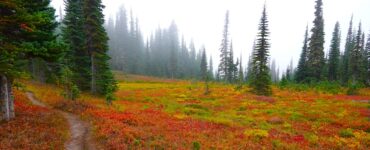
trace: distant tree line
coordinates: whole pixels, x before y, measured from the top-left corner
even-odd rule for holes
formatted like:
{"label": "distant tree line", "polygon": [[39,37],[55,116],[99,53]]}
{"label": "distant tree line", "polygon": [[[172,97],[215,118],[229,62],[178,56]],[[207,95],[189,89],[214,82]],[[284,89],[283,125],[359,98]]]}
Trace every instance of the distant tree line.
{"label": "distant tree line", "polygon": [[[128,14],[126,9],[122,6],[116,15],[115,19],[111,18],[106,25],[107,32],[110,38],[109,43],[110,50],[109,54],[112,58],[110,62],[113,69],[122,71],[129,74],[138,74],[169,78],[192,79],[202,79],[202,71],[200,67],[202,59],[202,55],[204,48],[197,50],[192,40],[189,45],[182,36],[180,40],[179,32],[176,24],[174,20],[168,28],[158,28],[150,37],[145,40],[139,26],[139,19],[135,18],[132,11]],[[211,56],[207,68],[209,76],[213,79],[213,64]],[[209,57],[205,56],[205,60]]]}
{"label": "distant tree line", "polygon": [[[111,62],[112,68],[123,71],[127,73],[138,74],[172,78],[191,79],[204,79],[205,72],[207,72],[208,79],[219,81],[226,83],[241,85],[246,83],[255,88],[255,93],[262,95],[271,95],[271,90],[270,85],[273,83],[278,83],[282,80],[289,82],[302,83],[314,83],[325,81],[336,82],[346,86],[350,84],[360,84],[369,86],[369,37],[366,42],[366,39],[360,23],[358,31],[353,31],[351,22],[347,37],[344,54],[340,52],[340,47],[341,35],[339,23],[336,24],[331,42],[329,54],[325,55],[324,48],[324,22],[322,4],[322,0],[316,0],[313,25],[310,34],[307,26],[305,33],[301,55],[297,67],[295,68],[292,60],[285,71],[280,71],[275,60],[270,60],[269,51],[269,35],[267,15],[265,6],[263,11],[258,34],[246,67],[242,66],[242,56],[235,59],[232,42],[229,31],[229,11],[226,12],[225,21],[220,47],[220,62],[216,70],[213,70],[213,63],[211,57],[208,63],[204,63],[203,52],[203,48],[197,51],[192,40],[188,46],[183,37],[180,41],[177,27],[174,21],[168,28],[159,28],[145,41],[141,32],[138,19],[134,17],[131,10],[129,18],[124,7],[118,12],[115,19],[111,18],[106,27],[110,38],[109,45],[111,49],[109,53],[112,58]],[[203,70],[207,67],[207,71]]]}
{"label": "distant tree line", "polygon": [[[317,0],[315,8],[316,9],[315,14],[314,26],[311,30],[311,35],[309,35],[307,28],[305,33],[302,51],[297,68],[293,70],[288,68],[286,72],[283,75],[283,79],[293,82],[302,83],[313,83],[323,81],[335,82],[344,86],[359,85],[366,86],[370,86],[370,34],[366,40],[365,34],[362,30],[361,22],[359,23],[357,31],[353,26],[353,16],[351,19],[345,42],[344,52],[340,52],[341,40],[341,31],[339,21],[335,24],[330,45],[329,53],[325,56],[324,49],[324,23],[322,5],[323,5],[322,0]],[[294,71],[294,75],[290,73]]]}

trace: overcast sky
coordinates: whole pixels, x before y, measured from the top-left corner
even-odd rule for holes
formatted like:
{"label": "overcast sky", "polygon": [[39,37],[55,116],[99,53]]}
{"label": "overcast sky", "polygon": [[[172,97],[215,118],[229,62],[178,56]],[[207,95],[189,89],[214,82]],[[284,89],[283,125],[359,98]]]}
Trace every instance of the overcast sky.
{"label": "overcast sky", "polygon": [[[232,38],[234,46],[234,56],[239,57],[241,52],[244,59],[243,64],[247,63],[246,59],[251,52],[253,42],[256,36],[263,6],[265,0],[102,0],[106,7],[104,11],[106,20],[111,16],[113,18],[119,7],[123,5],[128,10],[132,9],[134,13],[139,19],[139,23],[145,36],[149,36],[158,26],[165,27],[169,25],[174,19],[180,31],[180,36],[184,35],[187,40],[193,39],[198,48],[204,44],[208,53],[212,53],[215,63],[218,64],[219,56],[219,46],[221,42],[225,14],[226,10],[230,10],[230,37]],[[285,69],[293,57],[295,67],[297,63],[301,52],[306,24],[311,28],[314,17],[314,10],[315,0],[266,0],[270,32],[271,32],[271,58],[276,60],[281,69]],[[354,17],[354,22],[356,29],[361,20],[363,28],[367,36],[370,30],[370,0],[323,0],[324,5],[325,35],[325,51],[328,51],[332,33],[336,21],[340,22],[342,34],[342,40],[345,39],[350,18],[353,13]],[[63,5],[63,0],[52,0],[52,4],[58,11]],[[344,43],[342,41],[341,45],[343,50]]]}

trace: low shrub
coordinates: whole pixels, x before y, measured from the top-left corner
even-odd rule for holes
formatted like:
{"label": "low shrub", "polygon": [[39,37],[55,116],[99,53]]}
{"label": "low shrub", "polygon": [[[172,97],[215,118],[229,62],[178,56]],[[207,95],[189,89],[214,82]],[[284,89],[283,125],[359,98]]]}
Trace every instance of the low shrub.
{"label": "low shrub", "polygon": [[354,137],[353,130],[349,128],[345,129],[340,130],[339,134],[341,138],[342,137],[347,138]]}

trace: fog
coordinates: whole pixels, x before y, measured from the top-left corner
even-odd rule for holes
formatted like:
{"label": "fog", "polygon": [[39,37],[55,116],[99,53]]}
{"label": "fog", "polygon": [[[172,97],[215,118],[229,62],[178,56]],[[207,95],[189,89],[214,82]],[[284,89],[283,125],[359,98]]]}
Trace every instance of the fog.
{"label": "fog", "polygon": [[[132,9],[134,15],[139,18],[140,25],[145,37],[148,37],[158,26],[167,27],[174,19],[180,31],[180,35],[184,35],[187,41],[193,40],[198,48],[205,45],[207,52],[212,54],[215,65],[217,67],[219,56],[219,47],[221,40],[224,22],[224,18],[226,10],[230,10],[230,36],[233,40],[235,55],[237,57],[242,54],[243,58],[247,58],[251,52],[253,42],[257,33],[258,25],[262,10],[265,0],[102,0],[106,7],[104,11],[106,20],[110,17],[114,17],[119,7],[123,5],[128,10]],[[304,33],[307,24],[311,29],[314,16],[315,0],[266,0],[270,32],[271,32],[271,58],[276,60],[281,69],[285,69],[292,58],[296,67],[301,51]],[[347,32],[349,21],[352,14],[354,17],[354,25],[357,29],[358,24],[361,20],[363,29],[368,36],[370,28],[370,0],[324,0],[324,7],[323,5],[325,24],[325,51],[329,51],[329,46],[335,22],[339,21],[342,33],[342,41],[344,41]],[[52,5],[58,10],[63,7],[63,0],[53,0]],[[341,45],[343,52],[344,43],[342,42]],[[247,60],[244,59],[243,63],[246,64]]]}

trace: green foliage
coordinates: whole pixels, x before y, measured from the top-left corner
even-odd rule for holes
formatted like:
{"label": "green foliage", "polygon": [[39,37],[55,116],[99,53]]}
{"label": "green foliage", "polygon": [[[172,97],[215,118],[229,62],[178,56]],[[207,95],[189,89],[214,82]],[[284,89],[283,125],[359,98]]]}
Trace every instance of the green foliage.
{"label": "green foliage", "polygon": [[354,137],[353,130],[349,128],[345,129],[343,129],[339,131],[340,138],[341,137],[347,138]]}
{"label": "green foliage", "polygon": [[50,61],[56,61],[62,50],[57,46],[56,37],[53,32],[58,23],[55,22],[54,9],[49,5],[50,1],[48,0],[42,2],[29,0],[11,0],[1,4],[1,14],[0,18],[1,22],[0,29],[0,74],[4,74],[11,78],[19,76],[25,70],[23,61],[31,58],[38,57]]}
{"label": "green foliage", "polygon": [[354,45],[353,30],[353,17],[352,15],[349,26],[346,40],[344,53],[342,58],[341,71],[341,76],[342,84],[347,84],[349,80],[350,74],[349,70],[350,70],[349,66],[349,62],[350,58],[351,50],[354,49]]}
{"label": "green foliage", "polygon": [[253,137],[257,139],[260,139],[268,137],[269,134],[267,130],[255,129],[248,129],[250,130],[246,130],[244,133],[244,135],[246,135],[248,137]]}
{"label": "green foliage", "polygon": [[239,65],[239,62],[234,63],[234,56],[233,52],[234,53],[232,41],[230,43],[229,54],[227,62],[227,69],[228,67],[227,71],[228,71],[226,80],[227,80],[228,83],[235,83],[235,82],[237,79],[238,74],[238,70],[237,66]]}
{"label": "green foliage", "polygon": [[76,86],[78,85],[73,85],[71,88],[71,92],[72,98],[73,100],[77,99],[80,95],[80,91],[78,87]]}
{"label": "green foliage", "polygon": [[338,78],[339,72],[339,65],[340,47],[340,28],[339,23],[338,21],[335,25],[335,28],[333,32],[333,35],[331,43],[329,55],[328,70],[328,79],[331,81],[336,81],[340,78]]}
{"label": "green foliage", "polygon": [[193,142],[193,150],[200,150],[201,148],[201,144],[198,142]]}
{"label": "green foliage", "polygon": [[267,95],[267,96],[272,94],[271,83],[271,78],[269,73],[270,71],[268,65],[269,49],[270,45],[267,39],[269,34],[268,27],[268,23],[266,11],[266,7],[264,6],[262,14],[261,21],[259,27],[259,32],[256,46],[253,55],[252,59],[252,64],[253,70],[252,68],[251,82],[252,92],[258,95]]}
{"label": "green foliage", "polygon": [[363,66],[363,51],[364,45],[362,37],[362,30],[361,23],[360,23],[358,28],[358,32],[354,40],[354,48],[350,51],[349,60],[349,75],[351,80],[349,81],[357,83],[358,82],[363,82],[363,76],[365,71],[366,73],[365,66]]}
{"label": "green foliage", "polygon": [[90,65],[91,69],[91,91],[96,93],[94,94],[101,94],[105,96],[108,103],[111,103],[112,100],[114,100],[114,92],[118,89],[117,84],[111,71],[108,62],[110,58],[107,54],[108,48],[108,37],[106,32],[103,26],[104,22],[104,16],[102,12],[104,7],[100,0],[85,0],[83,4],[84,20],[85,29],[84,27],[85,45],[84,49],[88,52],[91,59]]}
{"label": "green foliage", "polygon": [[62,85],[64,90],[62,94],[65,98],[72,100],[76,100],[79,97],[80,91],[76,85],[74,84],[73,79],[72,77],[74,76],[72,71],[67,67],[62,67],[60,75],[61,73],[59,84],[61,84]]}
{"label": "green foliage", "polygon": [[311,37],[309,41],[309,48],[307,64],[308,69],[308,73],[307,77],[311,78],[312,80],[318,82],[319,80],[320,82],[323,77],[323,67],[325,63],[324,54],[324,23],[322,6],[323,4],[322,0],[316,0],[315,13],[315,18],[313,22],[314,25],[310,32],[312,32]]}
{"label": "green foliage", "polygon": [[356,84],[350,84],[347,91],[347,95],[358,95],[359,93],[359,89],[362,87],[360,85]]}
{"label": "green foliage", "polygon": [[63,64],[68,65],[74,73],[73,79],[75,84],[82,90],[89,90],[90,86],[91,76],[90,64],[91,66],[89,54],[87,50],[84,45],[85,43],[84,25],[83,10],[82,12],[83,0],[66,0],[66,9],[65,7],[66,14],[62,23],[62,31],[63,41],[67,44],[68,48],[65,54]]}
{"label": "green foliage", "polygon": [[305,119],[303,115],[302,114],[297,112],[293,112],[289,118],[290,120],[297,121],[301,121]]}
{"label": "green foliage", "polygon": [[283,77],[279,85],[279,88],[282,89],[287,89],[295,91],[307,91],[312,90],[323,93],[339,94],[344,92],[344,87],[342,87],[340,83],[336,82],[325,81],[319,82],[313,82],[308,84],[304,83],[300,83],[290,82],[288,81]]}
{"label": "green foliage", "polygon": [[230,75],[227,73],[229,73],[228,69],[229,57],[229,37],[229,11],[227,11],[225,17],[225,23],[224,27],[223,36],[220,48],[220,53],[221,51],[220,58],[221,58],[220,63],[218,67],[218,75],[220,79],[226,81],[226,79],[228,79]]}
{"label": "green foliage", "polygon": [[203,48],[202,53],[201,61],[200,65],[201,75],[202,80],[205,81],[207,77],[208,73],[207,75],[208,71],[207,73],[207,59],[206,52],[205,48]]}
{"label": "green foliage", "polygon": [[318,143],[319,139],[319,138],[316,134],[310,133],[305,135],[305,139],[307,139],[308,140],[310,144],[315,145]]}
{"label": "green foliage", "polygon": [[340,84],[336,82],[335,82],[324,81],[320,82],[315,85],[314,86],[315,90],[318,91],[326,93],[337,94],[342,92],[342,88]]}
{"label": "green foliage", "polygon": [[283,145],[283,143],[279,140],[272,140],[272,144],[273,148],[280,149],[282,149]]}
{"label": "green foliage", "polygon": [[284,75],[279,83],[279,88],[281,89],[285,89],[288,85],[289,84],[287,79]]}

